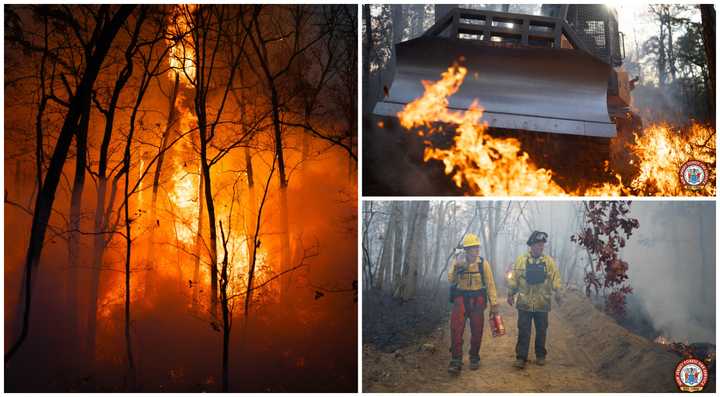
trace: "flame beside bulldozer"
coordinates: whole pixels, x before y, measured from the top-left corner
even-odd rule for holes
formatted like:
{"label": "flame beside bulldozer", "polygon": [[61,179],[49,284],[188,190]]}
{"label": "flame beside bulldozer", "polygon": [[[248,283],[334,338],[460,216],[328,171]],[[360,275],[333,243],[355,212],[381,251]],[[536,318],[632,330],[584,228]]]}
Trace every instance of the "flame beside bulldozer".
{"label": "flame beside bulldozer", "polygon": [[[407,104],[397,115],[401,125],[422,137],[427,137],[450,128],[455,132],[451,146],[447,148],[439,147],[429,139],[425,140],[424,161],[437,160],[443,162],[445,174],[450,176],[457,187],[472,195],[505,195],[509,196],[548,195],[618,196],[623,195],[654,196],[700,196],[715,195],[716,174],[715,169],[715,129],[695,123],[686,128],[678,128],[665,124],[654,124],[635,132],[633,140],[625,148],[633,158],[631,166],[637,171],[631,181],[623,181],[620,175],[606,166],[610,179],[617,180],[571,189],[562,186],[555,180],[558,174],[549,169],[540,168],[531,156],[523,149],[519,140],[512,138],[501,138],[490,136],[486,123],[481,122],[483,112],[482,105],[475,100],[466,111],[450,110],[448,98],[458,91],[468,73],[465,67],[453,65],[435,82],[422,81],[425,90],[421,97]],[[682,183],[679,172],[683,164],[691,159],[706,164],[709,171],[707,181],[701,188],[693,190],[686,188]]]}

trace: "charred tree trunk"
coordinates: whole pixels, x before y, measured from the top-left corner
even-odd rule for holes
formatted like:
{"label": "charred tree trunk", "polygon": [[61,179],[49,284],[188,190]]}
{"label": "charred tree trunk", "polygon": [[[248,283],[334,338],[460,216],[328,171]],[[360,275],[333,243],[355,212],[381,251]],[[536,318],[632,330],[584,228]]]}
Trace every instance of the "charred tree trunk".
{"label": "charred tree trunk", "polygon": [[256,206],[256,196],[254,180],[254,172],[251,153],[249,148],[247,146],[244,151],[247,175],[248,197],[246,208],[246,218],[249,223],[246,227],[246,236],[248,255],[248,263],[254,262],[254,250],[255,232],[256,226],[255,222]]}
{"label": "charred tree trunk", "polygon": [[129,386],[130,391],[134,388],[135,381],[134,364],[130,327],[131,317],[131,268],[130,270],[132,241],[131,234],[131,222],[129,214],[129,182],[131,155],[131,145],[134,128],[133,129],[135,113],[133,115],[132,120],[124,157],[124,168],[126,169],[124,181],[124,193],[125,198],[124,203],[125,233],[126,246],[124,270],[125,292],[124,319],[124,330],[126,349],[126,355],[128,368]]}
{"label": "charred tree trunk", "polygon": [[[108,220],[114,206],[115,195],[119,178],[123,171],[118,172],[113,182],[109,205],[105,205],[109,178],[107,174],[109,151],[114,125],[115,116],[120,95],[134,71],[133,54],[135,53],[143,18],[137,21],[133,35],[125,53],[125,65],[118,75],[108,106],[104,109],[97,105],[106,120],[99,154],[98,177],[94,226],[95,235],[93,241],[92,265],[90,271],[90,292],[85,317],[85,323],[87,327],[87,334],[84,354],[89,355],[90,362],[94,362],[94,353],[96,329],[96,317],[98,297],[100,272],[104,251],[110,238],[108,234]],[[76,291],[76,303],[78,302],[77,295],[78,291]]]}
{"label": "charred tree trunk", "polygon": [[196,48],[195,54],[196,76],[194,106],[197,117],[200,142],[200,162],[202,178],[204,182],[204,190],[206,209],[208,220],[209,241],[210,301],[210,310],[213,315],[217,315],[218,297],[218,265],[216,219],[214,200],[212,190],[212,182],[208,152],[209,141],[211,141],[206,110],[207,102],[207,94],[210,84],[206,79],[206,66],[212,72],[212,65],[205,65],[208,58],[206,53],[209,42],[208,31],[205,26],[207,16],[204,8],[199,7],[195,14],[194,18],[197,25],[193,35]]}
{"label": "charred tree trunk", "polygon": [[204,180],[202,172],[199,173],[198,198],[198,222],[197,233],[195,237],[194,248],[195,257],[194,258],[193,283],[192,300],[192,305],[193,311],[197,312],[199,305],[200,275],[201,253],[203,242],[203,237],[202,232],[204,229]]}
{"label": "charred tree trunk", "polygon": [[231,326],[231,315],[229,306],[228,295],[229,278],[228,277],[228,256],[227,243],[230,235],[226,239],[222,223],[220,220],[219,225],[221,233],[221,239],[224,253],[221,267],[220,286],[222,320],[223,322],[223,342],[222,365],[222,392],[228,392],[229,388],[229,350]]}
{"label": "charred tree trunk", "polygon": [[210,275],[211,288],[210,289],[210,307],[212,313],[217,313],[218,292],[217,255],[217,234],[215,226],[216,224],[214,201],[212,190],[212,181],[210,173],[210,166],[208,162],[207,149],[208,144],[206,127],[201,127],[204,123],[205,117],[198,111],[198,117],[200,128],[200,154],[202,178],[204,182],[204,192],[208,221],[210,245],[209,249]]}
{"label": "charred tree trunk", "polygon": [[[271,94],[272,116],[274,130],[275,152],[277,160],[280,195],[281,232],[281,239],[280,272],[285,272],[289,267],[290,246],[288,213],[287,182],[285,171],[285,162],[283,152],[283,140],[280,116],[280,105],[277,90],[273,81],[271,85]],[[281,299],[285,299],[289,288],[288,277],[283,277],[280,283],[281,289],[280,293]]]}
{"label": "charred tree trunk", "polygon": [[74,132],[84,104],[90,99],[90,94],[102,64],[114,39],[122,25],[132,12],[136,5],[124,5],[114,14],[108,23],[96,27],[95,32],[98,38],[91,57],[87,60],[85,70],[72,98],[66,115],[41,189],[36,199],[30,237],[25,261],[24,288],[24,308],[21,332],[16,342],[12,344],[5,356],[5,362],[11,360],[28,335],[32,302],[33,270],[37,270],[42,250],[46,231],[57,188]]}
{"label": "charred tree trunk", "polygon": [[69,215],[68,264],[70,268],[69,277],[70,281],[67,286],[66,295],[69,312],[73,314],[68,320],[70,334],[74,334],[74,326],[78,323],[75,314],[79,312],[77,306],[69,306],[77,303],[78,283],[80,263],[80,243],[81,211],[82,195],[84,190],[84,186],[87,161],[87,146],[88,128],[90,116],[90,100],[84,104],[84,109],[75,135],[76,143],[76,150],[75,173],[71,196]]}
{"label": "charred tree trunk", "polygon": [[245,331],[247,328],[253,288],[254,288],[254,280],[257,255],[257,249],[260,245],[259,234],[259,230],[261,222],[263,209],[266,202],[267,196],[275,168],[277,158],[275,157],[272,164],[265,186],[262,198],[260,202],[256,218],[254,223],[255,227],[253,234],[252,260],[250,263],[248,277],[248,283],[246,291],[244,309]]}

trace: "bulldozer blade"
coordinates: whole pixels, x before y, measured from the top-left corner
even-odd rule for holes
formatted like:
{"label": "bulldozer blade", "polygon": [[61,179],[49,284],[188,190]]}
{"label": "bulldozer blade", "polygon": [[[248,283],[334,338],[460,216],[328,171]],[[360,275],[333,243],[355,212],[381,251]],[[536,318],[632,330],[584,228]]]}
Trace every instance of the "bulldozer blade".
{"label": "bulldozer blade", "polygon": [[616,136],[616,128],[609,118],[607,103],[607,87],[611,69],[608,65],[581,50],[567,49],[503,47],[479,43],[475,40],[423,36],[396,45],[396,73],[387,97],[377,103],[373,111],[374,115],[395,117],[405,105],[421,96],[424,90],[421,80],[436,81],[448,67],[457,62],[468,68],[468,73],[458,92],[449,98],[449,107],[456,110],[466,110],[475,99],[485,111],[482,120],[490,127],[501,129],[520,130],[610,138]]}

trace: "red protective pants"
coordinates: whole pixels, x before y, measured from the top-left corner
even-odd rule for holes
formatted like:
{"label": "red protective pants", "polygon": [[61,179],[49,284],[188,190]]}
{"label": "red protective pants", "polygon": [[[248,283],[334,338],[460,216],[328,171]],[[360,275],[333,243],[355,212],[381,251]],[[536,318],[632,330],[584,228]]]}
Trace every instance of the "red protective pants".
{"label": "red protective pants", "polygon": [[470,297],[458,296],[454,298],[451,316],[451,322],[450,326],[451,332],[451,353],[453,359],[462,359],[463,334],[465,327],[465,319],[469,318],[471,332],[470,347],[469,354],[471,358],[478,358],[482,338],[484,323],[483,315],[485,307],[485,301],[483,296]]}

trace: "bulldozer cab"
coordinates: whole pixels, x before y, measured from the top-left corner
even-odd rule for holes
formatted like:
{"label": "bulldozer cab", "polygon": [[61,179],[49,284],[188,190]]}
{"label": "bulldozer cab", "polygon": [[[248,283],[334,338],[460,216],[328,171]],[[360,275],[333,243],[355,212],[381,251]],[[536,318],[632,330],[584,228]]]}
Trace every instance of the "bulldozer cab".
{"label": "bulldozer cab", "polygon": [[620,69],[623,56],[621,35],[618,30],[616,12],[603,5],[493,5],[480,8],[452,8],[442,15],[436,15],[436,23],[420,37],[397,44],[395,76],[385,99],[376,104],[373,113],[378,116],[394,116],[408,103],[423,94],[422,80],[437,80],[442,72],[459,60],[468,68],[468,77],[456,94],[448,100],[451,108],[464,110],[475,100],[485,109],[483,120],[492,128],[609,138],[616,137],[616,127],[610,116],[626,111],[629,105],[629,89],[621,88],[628,85],[627,76]]}

